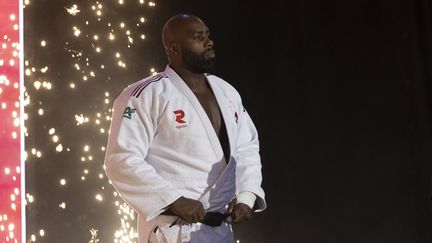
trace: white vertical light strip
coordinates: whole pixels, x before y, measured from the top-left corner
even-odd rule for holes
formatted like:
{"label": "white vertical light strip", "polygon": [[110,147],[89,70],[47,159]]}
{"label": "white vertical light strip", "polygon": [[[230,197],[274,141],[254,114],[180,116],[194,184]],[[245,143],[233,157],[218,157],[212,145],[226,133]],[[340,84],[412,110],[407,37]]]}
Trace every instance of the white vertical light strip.
{"label": "white vertical light strip", "polygon": [[20,158],[20,169],[21,175],[20,179],[21,185],[21,242],[26,242],[26,202],[25,193],[26,195],[25,186],[25,152],[24,119],[24,68],[25,70],[24,61],[24,21],[23,0],[19,0],[19,12],[18,10],[19,18],[19,42],[20,46],[19,57],[19,68],[20,90],[20,94],[19,98],[20,102],[20,151],[21,149]]}

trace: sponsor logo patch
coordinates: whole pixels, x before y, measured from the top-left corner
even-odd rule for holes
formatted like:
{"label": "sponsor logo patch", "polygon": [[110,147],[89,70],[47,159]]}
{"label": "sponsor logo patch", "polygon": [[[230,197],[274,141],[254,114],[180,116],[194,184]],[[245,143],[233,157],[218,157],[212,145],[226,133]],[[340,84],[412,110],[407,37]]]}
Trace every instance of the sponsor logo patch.
{"label": "sponsor logo patch", "polygon": [[185,116],[185,112],[182,110],[177,110],[172,112],[176,115],[175,116],[176,126],[175,127],[179,129],[182,128],[187,127],[188,125],[186,121],[184,120]]}

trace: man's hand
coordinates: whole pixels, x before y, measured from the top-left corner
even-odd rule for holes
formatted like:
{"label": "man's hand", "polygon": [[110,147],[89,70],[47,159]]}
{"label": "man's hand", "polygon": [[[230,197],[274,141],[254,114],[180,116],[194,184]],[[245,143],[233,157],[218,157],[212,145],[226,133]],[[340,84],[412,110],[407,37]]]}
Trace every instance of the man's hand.
{"label": "man's hand", "polygon": [[231,215],[232,220],[233,218],[233,223],[238,223],[250,220],[252,217],[252,212],[251,208],[247,205],[242,203],[237,204],[237,200],[233,199],[230,203],[227,210],[226,209],[225,215]]}
{"label": "man's hand", "polygon": [[178,199],[170,205],[169,209],[176,215],[180,217],[185,224],[187,224],[196,223],[204,219],[205,213],[204,207],[200,201],[195,200],[183,197],[181,197]]}

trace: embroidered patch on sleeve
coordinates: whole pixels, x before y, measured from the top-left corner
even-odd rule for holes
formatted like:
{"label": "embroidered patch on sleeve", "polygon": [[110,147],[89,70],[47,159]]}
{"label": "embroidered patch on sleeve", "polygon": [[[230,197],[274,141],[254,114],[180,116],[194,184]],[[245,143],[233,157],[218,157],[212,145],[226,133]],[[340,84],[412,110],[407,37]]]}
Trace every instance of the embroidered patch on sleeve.
{"label": "embroidered patch on sleeve", "polygon": [[135,113],[136,109],[132,108],[128,106],[128,108],[127,106],[123,114],[124,119],[125,118],[131,119],[132,118],[132,114]]}

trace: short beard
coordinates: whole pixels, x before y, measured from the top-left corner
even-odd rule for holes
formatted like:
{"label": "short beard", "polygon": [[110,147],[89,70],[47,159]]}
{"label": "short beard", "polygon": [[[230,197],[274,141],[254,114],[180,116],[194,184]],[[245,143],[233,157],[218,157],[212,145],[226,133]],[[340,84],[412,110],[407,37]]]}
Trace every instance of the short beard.
{"label": "short beard", "polygon": [[200,55],[198,55],[192,52],[187,50],[183,50],[182,60],[188,70],[194,73],[199,74],[208,73],[214,70],[215,64],[215,58],[206,58],[204,53]]}

